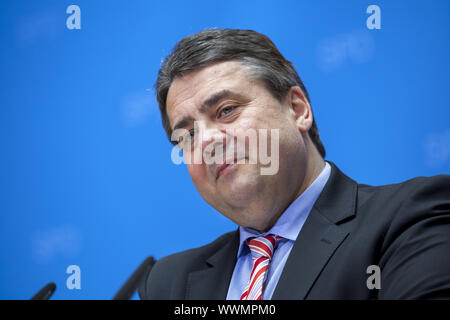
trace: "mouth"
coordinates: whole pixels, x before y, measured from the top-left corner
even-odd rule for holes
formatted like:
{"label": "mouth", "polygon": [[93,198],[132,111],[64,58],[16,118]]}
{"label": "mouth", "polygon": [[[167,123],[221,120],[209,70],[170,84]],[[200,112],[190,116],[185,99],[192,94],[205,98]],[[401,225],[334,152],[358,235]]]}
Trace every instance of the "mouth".
{"label": "mouth", "polygon": [[234,159],[233,162],[229,163],[231,161],[225,161],[225,163],[217,167],[215,171],[216,176],[216,180],[223,176],[227,173],[234,167],[237,165],[238,160]]}
{"label": "mouth", "polygon": [[224,164],[219,167],[218,168],[216,172],[216,180],[220,177],[227,173],[230,167],[232,167],[237,163],[232,163],[230,164]]}

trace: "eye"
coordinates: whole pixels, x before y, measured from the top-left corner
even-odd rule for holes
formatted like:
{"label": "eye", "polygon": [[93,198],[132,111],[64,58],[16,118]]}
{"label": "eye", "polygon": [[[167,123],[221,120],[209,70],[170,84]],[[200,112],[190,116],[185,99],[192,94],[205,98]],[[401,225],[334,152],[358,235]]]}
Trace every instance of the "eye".
{"label": "eye", "polygon": [[192,129],[187,132],[185,140],[184,138],[183,140],[183,145],[187,146],[193,143],[195,138],[195,133],[196,135],[195,129]]}
{"label": "eye", "polygon": [[192,142],[195,135],[195,129],[192,129],[187,132],[187,133],[180,137],[179,138],[178,143],[180,146],[184,146],[185,145],[189,142]]}
{"label": "eye", "polygon": [[229,106],[222,108],[219,112],[219,116],[225,116],[232,112],[235,108],[234,106]]}

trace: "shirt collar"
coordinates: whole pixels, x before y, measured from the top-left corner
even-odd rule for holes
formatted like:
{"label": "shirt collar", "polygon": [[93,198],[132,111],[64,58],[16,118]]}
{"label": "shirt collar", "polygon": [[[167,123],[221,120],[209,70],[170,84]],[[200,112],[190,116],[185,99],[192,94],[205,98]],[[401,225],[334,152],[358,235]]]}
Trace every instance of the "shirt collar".
{"label": "shirt collar", "polygon": [[329,178],[331,170],[331,166],[325,160],[325,166],[317,178],[313,182],[299,197],[294,200],[291,204],[279,218],[269,231],[262,234],[251,228],[239,226],[240,240],[238,254],[238,258],[241,254],[244,247],[243,245],[246,240],[251,237],[257,237],[272,234],[280,236],[291,241],[295,241],[310,211]]}

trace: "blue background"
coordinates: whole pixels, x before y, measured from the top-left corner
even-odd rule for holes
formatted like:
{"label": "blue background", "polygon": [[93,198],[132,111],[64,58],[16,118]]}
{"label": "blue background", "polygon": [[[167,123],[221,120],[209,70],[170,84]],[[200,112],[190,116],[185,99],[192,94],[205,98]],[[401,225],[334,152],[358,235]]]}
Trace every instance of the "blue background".
{"label": "blue background", "polygon": [[[0,299],[28,299],[50,280],[58,284],[53,299],[110,299],[142,260],[150,255],[160,258],[171,253],[205,244],[237,227],[203,201],[195,189],[184,165],[174,165],[170,160],[171,145],[166,139],[152,88],[161,62],[180,38],[207,28],[218,27],[253,29],[269,36],[287,58],[293,62],[310,93],[313,111],[327,152],[327,159],[334,161],[344,172],[358,182],[376,185],[395,183],[418,176],[427,176],[450,172],[449,43],[450,29],[450,1],[221,1],[0,1],[0,232],[1,259],[0,268]],[[81,7],[81,30],[68,30],[66,9],[71,3]],[[366,8],[373,3],[381,8],[381,30],[368,30]],[[68,290],[66,268],[73,263],[81,268],[81,290]]]}

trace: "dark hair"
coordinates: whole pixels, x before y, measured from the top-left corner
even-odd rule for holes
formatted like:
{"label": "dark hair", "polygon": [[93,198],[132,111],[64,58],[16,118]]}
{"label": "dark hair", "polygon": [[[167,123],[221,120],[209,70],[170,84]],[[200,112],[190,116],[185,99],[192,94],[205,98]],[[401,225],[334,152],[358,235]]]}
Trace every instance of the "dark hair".
{"label": "dark hair", "polygon": [[[231,60],[237,60],[246,65],[254,78],[263,82],[274,97],[281,101],[292,86],[299,86],[309,103],[310,99],[307,91],[291,62],[285,59],[273,43],[267,36],[251,30],[227,29],[208,29],[182,39],[176,44],[171,54],[167,56],[158,73],[158,77],[155,86],[157,98],[162,118],[162,124],[170,141],[172,132],[167,114],[166,105],[167,94],[174,79],[195,70],[220,62]],[[325,157],[325,149],[320,139],[315,119],[308,133],[312,141],[323,158]]]}

